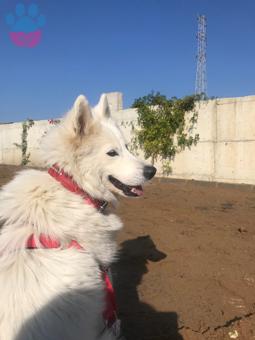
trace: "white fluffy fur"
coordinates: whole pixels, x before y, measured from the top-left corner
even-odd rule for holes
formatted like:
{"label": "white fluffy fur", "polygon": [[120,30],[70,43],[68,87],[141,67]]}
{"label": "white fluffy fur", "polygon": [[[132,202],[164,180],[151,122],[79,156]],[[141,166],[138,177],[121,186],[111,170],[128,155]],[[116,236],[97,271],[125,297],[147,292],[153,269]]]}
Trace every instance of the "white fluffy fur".
{"label": "white fluffy fur", "polygon": [[[25,170],[18,174],[13,181],[3,187],[0,197],[0,217],[4,222],[0,237],[0,340],[78,340],[115,339],[110,331],[101,332],[105,325],[101,314],[104,309],[104,286],[98,264],[109,266],[114,259],[116,252],[115,236],[117,231],[122,227],[120,220],[113,214],[101,214],[94,207],[84,204],[82,197],[69,192],[46,172],[37,170]],[[44,139],[42,145],[43,156],[48,167],[57,162],[85,190],[96,198],[113,202],[118,191],[108,180],[109,173],[130,186],[144,183],[143,171],[144,163],[131,155],[125,146],[125,142],[120,131],[110,116],[105,95],[102,95],[98,105],[91,110],[85,97],[79,95],[73,107],[59,126],[53,128]],[[41,232],[60,240],[63,249],[44,249],[31,250],[25,249],[27,239],[32,233],[38,238]],[[83,246],[84,250],[64,248],[72,240],[76,240]],[[112,149],[118,150],[119,157],[108,157],[107,152]]]}

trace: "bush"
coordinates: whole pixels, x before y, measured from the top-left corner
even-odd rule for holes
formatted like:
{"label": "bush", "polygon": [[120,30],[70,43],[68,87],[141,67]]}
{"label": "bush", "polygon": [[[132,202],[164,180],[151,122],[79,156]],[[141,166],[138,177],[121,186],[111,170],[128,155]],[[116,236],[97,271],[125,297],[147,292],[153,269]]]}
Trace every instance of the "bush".
{"label": "bush", "polygon": [[151,158],[153,163],[158,159],[162,161],[163,165],[163,173],[167,175],[171,173],[171,169],[170,162],[174,159],[175,155],[185,149],[197,144],[199,138],[198,134],[194,135],[191,133],[196,123],[198,115],[195,109],[196,103],[200,98],[199,96],[189,96],[179,99],[175,97],[169,99],[165,96],[158,93],[152,93],[146,96],[141,97],[135,100],[132,107],[137,108],[138,114],[138,128],[134,128],[134,135],[131,142],[131,148],[134,150],[142,149],[144,153],[145,158]]}

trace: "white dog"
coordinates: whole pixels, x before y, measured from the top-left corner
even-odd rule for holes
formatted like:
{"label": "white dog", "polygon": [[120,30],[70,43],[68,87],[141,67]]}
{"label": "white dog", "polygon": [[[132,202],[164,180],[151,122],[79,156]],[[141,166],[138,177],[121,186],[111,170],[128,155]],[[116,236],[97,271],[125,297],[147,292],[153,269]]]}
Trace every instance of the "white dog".
{"label": "white dog", "polygon": [[117,339],[112,326],[115,321],[115,310],[111,285],[105,269],[110,266],[116,255],[115,235],[122,227],[120,220],[114,215],[103,211],[107,203],[116,201],[115,194],[127,196],[140,196],[142,192],[141,184],[154,176],[156,169],[131,155],[127,148],[121,132],[110,116],[106,95],[102,95],[97,106],[91,109],[85,97],[80,95],[76,100],[73,107],[59,125],[51,129],[42,142],[42,148],[48,171],[26,170],[17,175],[15,179],[3,187],[0,198],[0,218],[4,223],[1,230],[0,243],[0,340],[74,340]]}

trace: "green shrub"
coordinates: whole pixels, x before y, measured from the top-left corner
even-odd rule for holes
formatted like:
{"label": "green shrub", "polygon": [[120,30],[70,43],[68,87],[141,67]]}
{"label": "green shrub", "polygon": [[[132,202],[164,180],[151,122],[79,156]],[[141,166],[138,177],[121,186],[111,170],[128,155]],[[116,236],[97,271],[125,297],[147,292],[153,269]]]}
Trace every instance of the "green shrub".
{"label": "green shrub", "polygon": [[171,173],[171,167],[170,162],[174,159],[175,155],[185,149],[197,144],[199,138],[198,134],[193,135],[192,132],[197,121],[198,115],[196,109],[196,103],[201,97],[193,95],[179,99],[175,97],[169,99],[165,96],[158,93],[152,93],[146,96],[142,97],[135,100],[132,107],[137,109],[138,112],[137,127],[133,127],[133,137],[131,143],[131,149],[134,151],[139,149],[143,150],[145,158],[151,158],[153,163],[157,160],[161,160],[163,165],[163,173],[167,175]]}

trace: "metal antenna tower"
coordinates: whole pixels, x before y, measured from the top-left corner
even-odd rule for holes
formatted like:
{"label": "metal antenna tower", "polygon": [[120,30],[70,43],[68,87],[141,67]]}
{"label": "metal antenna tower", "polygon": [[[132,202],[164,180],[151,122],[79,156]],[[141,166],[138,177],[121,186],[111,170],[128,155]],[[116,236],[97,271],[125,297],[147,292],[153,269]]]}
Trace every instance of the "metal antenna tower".
{"label": "metal antenna tower", "polygon": [[195,93],[202,96],[202,99],[205,99],[207,95],[207,84],[206,63],[206,59],[207,37],[207,20],[205,15],[198,15],[197,21],[198,19],[197,47],[197,54],[196,58],[197,58],[196,80],[195,89]]}

